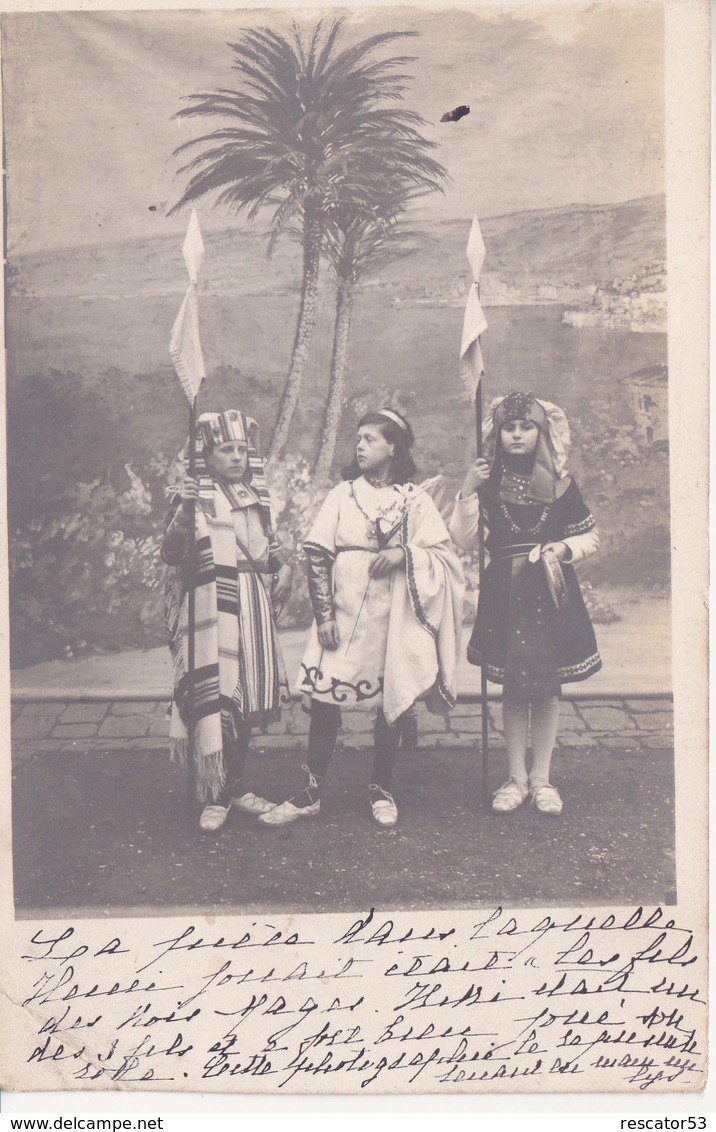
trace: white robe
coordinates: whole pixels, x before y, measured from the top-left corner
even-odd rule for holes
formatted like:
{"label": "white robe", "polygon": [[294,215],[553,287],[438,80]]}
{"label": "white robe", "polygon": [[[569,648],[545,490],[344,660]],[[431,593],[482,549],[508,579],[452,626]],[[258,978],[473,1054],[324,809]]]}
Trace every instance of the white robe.
{"label": "white robe", "polygon": [[[361,477],[352,483],[344,481],[329,493],[305,543],[308,547],[321,548],[332,561],[332,589],[339,642],[337,649],[322,649],[314,623],[299,673],[299,689],[310,697],[340,706],[382,706],[387,722],[392,723],[421,696],[427,696],[430,710],[445,711],[454,703],[464,587],[463,573],[442,519],[429,495],[412,484],[375,489]],[[371,537],[371,522],[380,517],[383,529],[398,525],[386,546],[403,548],[406,563],[384,577],[371,577],[368,570],[378,551],[377,537]]]}

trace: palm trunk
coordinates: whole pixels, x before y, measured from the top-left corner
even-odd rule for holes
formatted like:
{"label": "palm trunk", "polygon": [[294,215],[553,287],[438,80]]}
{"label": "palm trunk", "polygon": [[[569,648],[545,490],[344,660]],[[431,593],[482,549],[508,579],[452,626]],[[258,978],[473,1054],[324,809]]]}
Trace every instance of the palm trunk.
{"label": "palm trunk", "polygon": [[298,401],[316,319],[321,242],[321,228],[319,219],[306,217],[303,244],[303,274],[299,314],[290,365],[279,408],[276,423],[267,454],[268,461],[278,457],[285,448],[292,420]]}
{"label": "palm trunk", "polygon": [[329,392],[326,407],[319,452],[314,471],[316,479],[328,479],[335,451],[342,412],[352,318],[355,295],[355,283],[343,280],[338,284]]}

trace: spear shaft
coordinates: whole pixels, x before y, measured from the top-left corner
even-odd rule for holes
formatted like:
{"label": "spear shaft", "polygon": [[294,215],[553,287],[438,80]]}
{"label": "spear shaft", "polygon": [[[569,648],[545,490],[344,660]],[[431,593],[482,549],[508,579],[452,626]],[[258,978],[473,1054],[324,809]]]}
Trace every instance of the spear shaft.
{"label": "spear shaft", "polygon": [[[487,674],[484,662],[480,669],[481,738],[482,799],[484,806],[488,804],[488,725]],[[475,398],[476,430],[476,450],[478,459],[483,458],[483,440],[482,421],[483,417],[482,396],[483,384],[481,380],[477,386]],[[484,517],[481,503],[479,503],[478,528],[478,571],[480,590],[482,589],[485,565],[485,544]]]}
{"label": "spear shaft", "polygon": [[[205,366],[200,342],[197,286],[204,253],[204,247],[196,211],[192,211],[182,251],[189,278],[189,284],[172,331],[169,349],[178,377],[189,402],[189,444],[188,467],[190,478],[196,479],[196,398],[205,376]],[[196,795],[195,642],[196,619],[195,611],[196,563],[196,502],[192,500],[189,509],[189,535],[184,578],[187,600],[187,644],[185,656],[187,743],[187,792],[186,809],[188,826],[192,829]]]}
{"label": "spear shaft", "polygon": [[[479,290],[479,281],[486,254],[486,250],[477,216],[472,221],[466,252],[471,269],[473,282],[468,291],[464,318],[460,357],[461,375],[466,388],[474,394],[475,402],[477,460],[483,457],[482,419],[483,415],[482,390],[482,377],[484,366],[480,343],[480,335],[488,326],[480,303]],[[480,698],[481,706],[481,747],[483,804],[487,806],[488,733],[487,694],[487,676],[483,657],[481,668]],[[478,498],[478,568],[480,592],[483,584],[485,558],[483,509]]]}
{"label": "spear shaft", "polygon": [[[194,683],[195,661],[195,592],[196,572],[195,555],[196,533],[195,525],[196,517],[196,503],[192,498],[189,511],[189,531],[186,580],[187,586],[187,678],[189,693],[189,703],[187,737],[187,786],[186,809],[188,828],[193,830],[196,789],[195,738],[195,694]],[[196,471],[195,444],[196,416],[196,398],[190,401],[189,414],[189,474],[194,480]]]}

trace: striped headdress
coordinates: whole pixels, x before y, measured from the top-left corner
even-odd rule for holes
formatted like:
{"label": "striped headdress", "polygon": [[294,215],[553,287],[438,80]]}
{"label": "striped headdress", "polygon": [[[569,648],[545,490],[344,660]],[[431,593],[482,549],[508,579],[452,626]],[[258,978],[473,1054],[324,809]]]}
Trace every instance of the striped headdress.
{"label": "striped headdress", "polygon": [[[235,408],[217,413],[203,413],[197,420],[194,445],[195,475],[199,482],[199,505],[205,514],[215,514],[214,491],[214,482],[205,460],[205,450],[232,441],[244,441],[248,448],[248,468],[244,483],[238,488],[230,484],[222,484],[222,488],[233,508],[247,505],[247,493],[265,511],[269,526],[273,527],[270,498],[266,482],[264,464],[259,451],[259,424],[254,420]],[[185,463],[188,473],[190,443],[188,440],[185,450]]]}

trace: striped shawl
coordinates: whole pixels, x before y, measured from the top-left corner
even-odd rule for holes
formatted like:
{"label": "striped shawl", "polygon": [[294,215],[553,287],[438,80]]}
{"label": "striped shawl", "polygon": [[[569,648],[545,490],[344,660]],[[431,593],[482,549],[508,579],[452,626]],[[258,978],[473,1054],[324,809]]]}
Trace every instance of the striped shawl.
{"label": "striped shawl", "polygon": [[236,735],[236,716],[245,722],[265,727],[280,716],[281,680],[280,658],[270,601],[263,578],[247,566],[247,560],[237,543],[229,499],[223,491],[215,489],[212,508],[197,507],[194,580],[195,604],[195,644],[193,698],[188,675],[188,601],[189,571],[181,568],[168,570],[166,588],[166,618],[173,663],[173,690],[170,733],[172,756],[185,762],[187,755],[187,729],[193,722],[197,788],[200,801],[217,800],[226,776],[223,748],[224,737]]}

